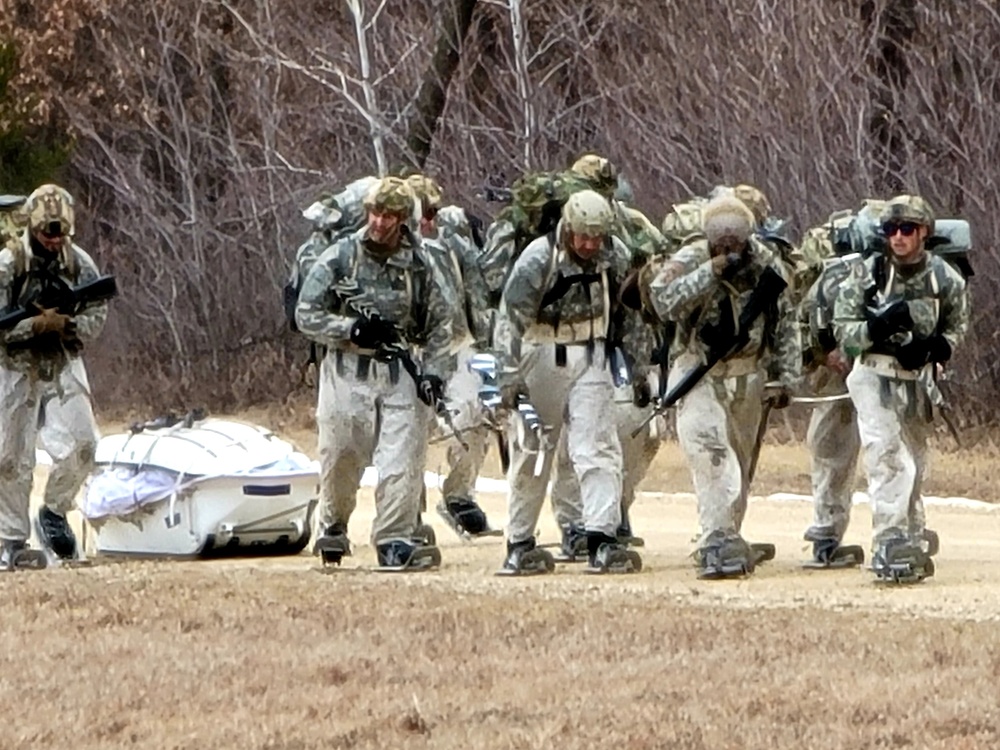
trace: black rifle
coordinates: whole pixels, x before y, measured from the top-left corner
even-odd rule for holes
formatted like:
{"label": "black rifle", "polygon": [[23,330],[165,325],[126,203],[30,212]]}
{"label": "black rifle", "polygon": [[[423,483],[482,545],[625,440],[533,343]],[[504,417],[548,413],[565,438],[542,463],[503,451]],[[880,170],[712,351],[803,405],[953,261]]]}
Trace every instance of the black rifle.
{"label": "black rifle", "polygon": [[[421,365],[414,359],[398,325],[391,322],[394,332],[394,340],[382,343],[373,358],[383,362],[398,361],[413,380],[419,394],[424,379]],[[363,301],[363,291],[355,279],[344,279],[334,284],[332,290],[344,308],[366,320],[380,319],[386,322],[374,306]],[[433,406],[436,412],[445,422],[463,447],[468,450],[469,446],[453,423],[452,415],[443,401],[437,400]]]}
{"label": "black rifle", "polygon": [[[117,295],[117,286],[113,275],[101,276],[93,280],[76,286],[72,286],[54,274],[43,274],[41,289],[22,307],[11,309],[0,315],[0,331],[12,329],[20,323],[38,315],[41,309],[55,309],[59,314],[75,316],[91,305],[111,299]],[[79,343],[56,341],[58,334],[43,334],[25,340],[8,344],[8,351],[28,349],[49,350],[63,348],[64,343],[69,351],[78,351]]]}
{"label": "black rifle", "polygon": [[715,343],[708,351],[706,361],[685,374],[681,380],[667,393],[654,409],[631,434],[635,438],[657,416],[663,413],[691,391],[710,370],[719,362],[743,349],[749,342],[749,333],[754,321],[774,303],[787,286],[785,280],[774,268],[768,267],[764,271],[740,312],[736,334],[729,339]]}

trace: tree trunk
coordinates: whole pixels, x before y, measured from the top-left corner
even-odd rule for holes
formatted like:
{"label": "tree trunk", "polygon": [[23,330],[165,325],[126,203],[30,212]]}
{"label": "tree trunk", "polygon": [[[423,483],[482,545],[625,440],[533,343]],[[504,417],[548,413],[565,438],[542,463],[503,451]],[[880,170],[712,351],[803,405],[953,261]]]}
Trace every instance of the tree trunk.
{"label": "tree trunk", "polygon": [[903,190],[904,153],[907,141],[906,131],[899,106],[905,92],[910,72],[905,53],[917,30],[915,0],[886,0],[883,13],[876,12],[874,0],[866,0],[861,7],[862,18],[869,31],[874,31],[877,45],[870,61],[872,71],[871,98],[872,114],[868,127],[871,140],[871,155],[875,170],[873,189],[879,195],[897,194]]}
{"label": "tree trunk", "polygon": [[416,97],[414,112],[408,125],[407,142],[411,160],[415,167],[422,169],[428,159],[439,120],[446,103],[448,85],[459,64],[461,47],[470,27],[477,0],[447,0],[443,6],[440,17],[439,32],[434,45],[434,52],[428,69],[424,76]]}

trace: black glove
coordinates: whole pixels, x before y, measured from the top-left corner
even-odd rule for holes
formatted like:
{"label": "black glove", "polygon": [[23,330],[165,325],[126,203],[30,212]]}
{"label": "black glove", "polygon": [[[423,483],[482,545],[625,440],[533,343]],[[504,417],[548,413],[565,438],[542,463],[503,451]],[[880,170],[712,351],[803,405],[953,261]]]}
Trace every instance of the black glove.
{"label": "black glove", "polygon": [[420,400],[427,405],[433,407],[444,400],[444,395],[445,385],[441,378],[433,375],[423,375],[417,389]]}
{"label": "black glove", "polygon": [[376,350],[384,346],[397,343],[399,339],[394,325],[377,315],[373,315],[369,318],[359,317],[352,326],[350,333],[350,341],[360,348]]}
{"label": "black glove", "polygon": [[648,407],[652,399],[652,392],[648,381],[644,378],[638,378],[632,381],[633,399],[633,404],[637,407],[641,409]]}
{"label": "black glove", "polygon": [[880,344],[886,343],[893,335],[910,331],[914,325],[907,302],[898,300],[875,311],[868,307],[867,322],[869,336],[873,343]]}
{"label": "black glove", "polygon": [[951,357],[952,351],[950,344],[943,336],[938,335],[923,339],[916,339],[898,349],[896,357],[902,367],[908,370],[918,370],[929,362],[943,363],[948,361]]}

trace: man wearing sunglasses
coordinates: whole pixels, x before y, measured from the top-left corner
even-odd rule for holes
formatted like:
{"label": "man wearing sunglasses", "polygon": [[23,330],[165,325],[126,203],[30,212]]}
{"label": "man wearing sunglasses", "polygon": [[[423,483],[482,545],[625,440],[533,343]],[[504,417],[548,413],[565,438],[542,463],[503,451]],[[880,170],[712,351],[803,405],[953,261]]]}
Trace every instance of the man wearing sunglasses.
{"label": "man wearing sunglasses", "polygon": [[0,310],[30,309],[37,313],[0,333],[0,527],[0,569],[44,567],[43,558],[26,546],[31,530],[29,507],[36,443],[52,457],[54,464],[47,483],[37,523],[42,541],[58,559],[72,559],[78,555],[77,541],[66,517],[83,482],[90,472],[99,435],[91,404],[88,378],[80,355],[84,346],[99,335],[107,317],[107,302],[96,302],[76,312],[53,305],[47,292],[56,283],[73,287],[98,279],[99,272],[92,258],[74,243],[74,200],[64,188],[49,184],[36,189],[23,204],[27,223],[21,235],[0,251]]}
{"label": "man wearing sunglasses", "polygon": [[842,286],[834,307],[834,329],[841,347],[855,362],[846,383],[858,415],[858,426],[865,458],[873,516],[873,570],[879,579],[891,582],[916,582],[934,574],[932,556],[936,551],[936,536],[926,533],[921,488],[928,438],[935,405],[941,402],[935,379],[967,332],[969,314],[964,278],[942,259],[927,252],[923,243],[933,232],[935,220],[930,204],[918,195],[900,195],[887,202],[881,214],[881,228],[886,240],[885,250],[858,264]]}

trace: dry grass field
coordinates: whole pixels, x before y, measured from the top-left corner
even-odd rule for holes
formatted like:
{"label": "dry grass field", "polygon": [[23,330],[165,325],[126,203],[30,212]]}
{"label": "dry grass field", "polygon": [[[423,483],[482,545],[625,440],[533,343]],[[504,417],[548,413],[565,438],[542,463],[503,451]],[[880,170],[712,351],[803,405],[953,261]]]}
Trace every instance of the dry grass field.
{"label": "dry grass field", "polygon": [[[687,556],[697,523],[686,471],[674,445],[667,444],[634,509],[634,526],[647,539],[641,575],[595,578],[570,565],[539,579],[500,579],[491,575],[502,561],[502,539],[462,542],[432,513],[445,563],[439,571],[414,574],[373,573],[374,551],[366,543],[373,506],[366,489],[351,528],[357,554],[328,575],[311,556],[227,559],[198,562],[103,562],[84,568],[0,576],[0,704],[4,709],[0,748],[252,748],[263,750],[322,748],[519,748],[599,747],[727,750],[741,748],[1000,748],[1000,513],[988,508],[928,507],[929,524],[942,534],[937,576],[917,587],[879,588],[865,571],[806,572],[798,564],[808,553],[800,534],[811,518],[807,502],[754,499],[745,528],[749,539],[776,542],[779,556],[744,581],[698,582]],[[762,460],[761,491],[807,489],[806,458],[800,447],[768,446]],[[990,476],[992,458],[939,456],[937,476]],[[868,507],[858,506],[848,541],[867,545]],[[503,523],[503,496],[487,495],[483,501],[495,523]],[[285,430],[311,451],[309,429],[285,424]],[[546,512],[541,529],[543,541],[555,541],[557,530]]]}

